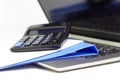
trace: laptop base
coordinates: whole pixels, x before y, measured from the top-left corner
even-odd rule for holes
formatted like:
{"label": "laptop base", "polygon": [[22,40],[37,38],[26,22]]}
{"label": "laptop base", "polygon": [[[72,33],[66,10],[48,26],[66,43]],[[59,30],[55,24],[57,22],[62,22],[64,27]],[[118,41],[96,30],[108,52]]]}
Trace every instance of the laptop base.
{"label": "laptop base", "polygon": [[111,55],[110,53],[108,54],[105,53],[105,55],[100,55],[96,57],[86,57],[88,58],[81,57],[83,58],[79,57],[66,59],[57,60],[49,61],[40,62],[36,63],[37,65],[42,66],[48,69],[59,72],[69,71],[72,70],[85,68],[93,66],[101,65],[111,63],[120,61],[120,43],[110,41],[102,40],[98,39],[100,40],[98,40],[94,38],[90,38],[88,39],[88,37],[74,35],[70,35],[70,37],[84,40],[86,40],[84,39],[89,40],[89,42],[97,44],[95,43],[99,44],[98,43],[106,46],[107,44],[107,46],[119,49],[117,53],[114,53],[114,51]]}

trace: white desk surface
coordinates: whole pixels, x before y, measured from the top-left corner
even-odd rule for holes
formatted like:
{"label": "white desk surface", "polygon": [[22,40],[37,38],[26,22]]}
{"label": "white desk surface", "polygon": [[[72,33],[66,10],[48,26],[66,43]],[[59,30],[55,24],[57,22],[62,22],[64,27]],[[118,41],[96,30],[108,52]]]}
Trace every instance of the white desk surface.
{"label": "white desk surface", "polygon": [[[4,1],[0,2],[0,8],[3,8],[1,9],[0,9],[2,13],[0,15],[1,19],[0,17],[1,24],[0,22],[0,37],[1,35],[0,44],[0,54],[3,54],[3,56],[5,52],[8,52],[9,55],[11,52],[9,50],[12,45],[18,40],[22,37],[27,27],[30,25],[38,24],[47,23],[47,20],[41,9],[38,4],[37,0],[2,0]],[[107,65],[100,66],[89,68],[83,69],[67,72],[62,73],[58,73],[51,71],[48,70],[34,65],[28,65],[5,71],[0,71],[0,80],[49,80],[47,79],[52,80],[84,80],[97,80],[95,79],[104,80],[116,80],[120,79],[119,73],[120,71],[120,63],[118,62],[119,63],[115,63]],[[2,58],[0,55],[0,59]],[[1,60],[0,62],[2,62]]]}

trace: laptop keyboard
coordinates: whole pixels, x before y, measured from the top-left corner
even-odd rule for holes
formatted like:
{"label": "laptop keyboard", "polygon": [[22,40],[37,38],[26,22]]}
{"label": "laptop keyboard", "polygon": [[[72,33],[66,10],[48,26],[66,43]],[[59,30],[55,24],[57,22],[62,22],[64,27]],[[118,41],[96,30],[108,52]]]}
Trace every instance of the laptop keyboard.
{"label": "laptop keyboard", "polygon": [[98,13],[99,15],[94,14],[90,13],[92,14],[89,13],[89,15],[81,18],[76,21],[75,19],[75,21],[71,21],[71,25],[76,26],[83,28],[91,29],[103,31],[107,31],[111,32],[120,33],[120,11],[107,12],[106,10],[106,12],[102,12]]}
{"label": "laptop keyboard", "polygon": [[101,44],[95,44],[98,50],[99,50],[99,53],[102,57],[104,55],[115,54],[120,52],[120,48],[116,47],[113,47]]}
{"label": "laptop keyboard", "polygon": [[[99,43],[92,43],[93,44],[96,46],[99,52],[99,55],[98,56],[88,56],[84,58],[93,58],[93,57],[99,57],[99,56],[107,56],[107,55],[112,55],[112,54],[120,54],[120,47],[110,46],[109,45],[99,44]],[[91,42],[90,42],[91,43]]]}

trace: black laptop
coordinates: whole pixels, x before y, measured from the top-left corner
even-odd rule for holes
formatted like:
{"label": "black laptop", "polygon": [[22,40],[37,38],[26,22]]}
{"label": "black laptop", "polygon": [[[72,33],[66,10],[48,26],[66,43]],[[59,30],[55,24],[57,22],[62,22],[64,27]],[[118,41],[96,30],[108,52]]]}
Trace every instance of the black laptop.
{"label": "black laptop", "polygon": [[99,56],[94,56],[84,57],[84,59],[80,57],[76,58],[67,59],[57,60],[52,61],[38,62],[37,64],[56,71],[63,71],[75,69],[79,68],[83,68],[97,65],[109,63],[119,61],[120,59],[120,0],[38,0],[44,12],[50,23],[58,23],[62,24],[66,23],[66,24],[71,26],[71,30],[70,31],[71,35],[70,36],[71,38],[80,39],[84,40],[93,44],[96,45],[99,51]]}

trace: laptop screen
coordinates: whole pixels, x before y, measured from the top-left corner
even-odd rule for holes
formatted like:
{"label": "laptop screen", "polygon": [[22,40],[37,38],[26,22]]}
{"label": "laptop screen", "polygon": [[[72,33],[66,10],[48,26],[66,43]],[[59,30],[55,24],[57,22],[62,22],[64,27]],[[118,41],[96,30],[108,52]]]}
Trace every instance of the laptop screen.
{"label": "laptop screen", "polygon": [[39,0],[40,3],[42,7],[45,12],[47,17],[50,22],[57,22],[66,21],[77,17],[77,18],[85,15],[86,12],[90,10],[99,9],[104,7],[105,8],[113,11],[117,9],[118,10],[120,11],[120,0]]}

